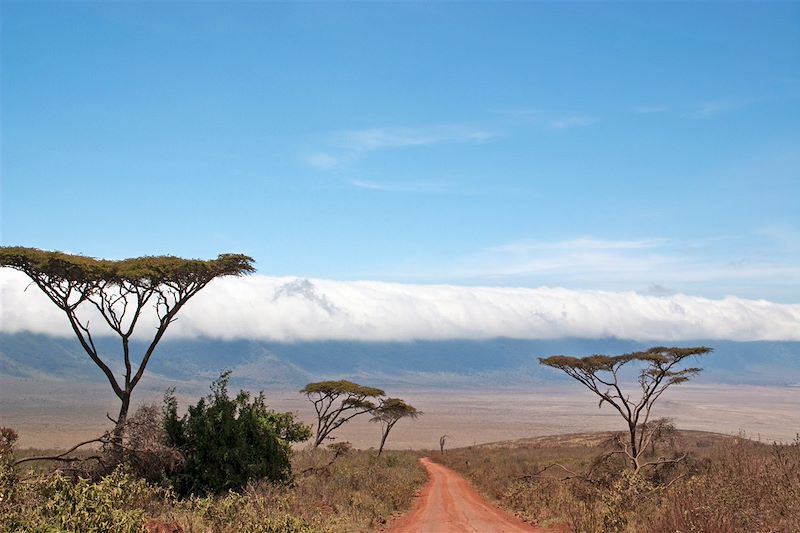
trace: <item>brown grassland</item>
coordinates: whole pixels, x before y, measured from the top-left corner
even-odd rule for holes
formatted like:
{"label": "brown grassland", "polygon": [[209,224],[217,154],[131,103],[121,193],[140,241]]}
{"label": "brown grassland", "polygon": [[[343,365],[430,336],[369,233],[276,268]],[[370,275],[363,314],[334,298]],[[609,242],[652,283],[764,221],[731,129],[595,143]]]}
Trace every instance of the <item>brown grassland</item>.
{"label": "brown grassland", "polygon": [[[591,533],[634,532],[671,533],[789,533],[800,531],[800,441],[779,445],[697,431],[677,431],[665,438],[653,452],[661,456],[688,453],[684,461],[645,470],[642,476],[633,475],[613,449],[610,432],[529,438],[429,453],[437,461],[465,475],[491,502],[533,524],[559,531]],[[414,497],[426,480],[416,452],[389,451],[377,458],[374,451],[348,450],[337,458],[329,448],[295,451],[292,460],[294,482],[283,485],[252,483],[243,492],[214,497],[176,498],[170,490],[148,484],[121,470],[96,482],[70,480],[59,474],[40,475],[48,469],[43,463],[15,474],[5,466],[0,474],[0,529],[6,531],[133,531],[234,532],[361,532],[386,530],[393,517],[410,509]],[[16,458],[33,452],[24,449],[16,454]]]}
{"label": "brown grassland", "polygon": [[645,470],[642,476],[635,476],[609,445],[613,433],[582,434],[528,439],[456,449],[434,455],[434,459],[466,476],[489,500],[526,521],[545,527],[588,533],[612,532],[687,533],[790,533],[800,531],[800,436],[792,444],[768,444],[746,439],[696,431],[677,431],[654,452],[660,456],[688,453],[684,461]]}
{"label": "brown grassland", "polygon": [[[719,406],[736,405],[735,398],[751,391],[730,388],[685,386],[664,402],[664,413],[687,430],[666,432],[651,453],[651,458],[687,456],[682,461],[645,469],[635,476],[613,446],[613,433],[601,430],[619,426],[618,417],[609,410],[599,410],[589,394],[546,391],[493,394],[407,394],[426,414],[421,419],[400,427],[389,440],[396,448],[434,448],[440,435],[448,434],[444,455],[437,450],[424,453],[466,476],[489,500],[527,522],[558,531],[582,533],[795,533],[800,531],[800,437],[786,444],[797,425],[797,389],[758,389],[747,406],[726,411]],[[13,470],[9,461],[32,455],[42,455],[42,451],[17,447],[12,455],[0,449],[0,531],[81,532],[174,532],[285,532],[361,532],[386,530],[393,517],[408,510],[427,477],[418,460],[423,452],[390,450],[378,458],[374,450],[349,450],[336,457],[329,447],[312,450],[298,445],[291,456],[293,479],[289,484],[250,483],[243,491],[219,496],[179,498],[165,485],[153,485],[137,478],[133,471],[118,470],[109,476],[77,481],[68,470],[61,474],[53,473],[53,463],[26,463]],[[379,444],[376,425],[364,420],[350,423],[337,438],[365,448]],[[65,415],[63,429],[45,425],[33,435],[47,434],[75,444],[80,421]],[[30,421],[27,428],[53,405],[51,401],[3,414],[4,422]],[[285,400],[278,394],[273,405],[293,410],[310,420],[295,392]],[[700,428],[722,431],[745,426],[758,432],[753,439],[696,430]],[[760,434],[783,438],[784,444],[762,442]],[[37,446],[64,449],[62,444],[44,440]],[[102,420],[102,413],[82,411],[82,417]],[[463,445],[494,437],[500,443]],[[544,430],[559,435],[518,438],[523,435],[541,435]],[[87,393],[86,405],[96,398]]]}

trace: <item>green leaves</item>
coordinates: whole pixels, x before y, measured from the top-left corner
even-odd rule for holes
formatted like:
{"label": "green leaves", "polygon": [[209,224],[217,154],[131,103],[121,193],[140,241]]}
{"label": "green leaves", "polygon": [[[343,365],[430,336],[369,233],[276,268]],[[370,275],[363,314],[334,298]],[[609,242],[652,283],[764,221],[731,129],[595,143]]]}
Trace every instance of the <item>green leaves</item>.
{"label": "green leaves", "polygon": [[416,418],[423,413],[403,400],[398,398],[385,398],[373,412],[373,418],[370,420],[375,422],[382,421],[391,421],[406,417],[412,418]]}
{"label": "green leaves", "polygon": [[313,447],[318,447],[325,439],[330,438],[330,433],[354,417],[371,412],[375,409],[377,405],[369,398],[379,398],[385,394],[383,390],[377,388],[365,386],[345,380],[325,381],[307,384],[300,392],[305,394],[313,404],[318,417],[316,435]]}
{"label": "green leaves", "polygon": [[188,412],[181,420],[177,416],[177,403],[171,394],[165,398],[165,428],[170,444],[179,448],[185,459],[184,468],[174,477],[176,488],[180,494],[218,494],[231,490],[242,490],[249,480],[264,479],[276,482],[285,482],[291,478],[290,456],[292,443],[306,441],[311,435],[311,429],[295,419],[292,413],[277,413],[267,408],[263,393],[253,398],[244,390],[232,399],[228,397],[227,388],[230,372],[225,372],[212,384],[212,394],[188,408]]}
{"label": "green leaves", "polygon": [[[610,372],[621,366],[634,361],[650,363],[645,371],[646,375],[654,375],[659,373],[661,368],[673,365],[688,357],[704,355],[711,352],[711,348],[702,346],[691,348],[677,348],[655,347],[648,350],[613,356],[603,355],[592,355],[580,358],[571,356],[558,355],[545,358],[539,358],[540,364],[563,370],[568,369],[580,370],[589,373],[605,371]],[[702,369],[686,369],[698,372]]]}
{"label": "green leaves", "polygon": [[204,284],[217,277],[233,275],[238,276],[254,272],[253,259],[245,255],[235,254],[223,254],[212,260],[184,259],[172,256],[149,256],[119,260],[108,260],[68,254],[56,251],[45,251],[34,248],[18,247],[0,247],[0,266],[17,269],[31,276],[45,277],[51,280],[68,281],[78,283],[88,283],[105,282],[113,284],[129,283],[139,286],[154,286],[166,283],[181,285],[192,283]]}
{"label": "green leaves", "polygon": [[[121,438],[132,392],[139,382],[156,347],[184,304],[214,279],[221,276],[238,276],[254,272],[253,259],[241,254],[224,254],[213,260],[184,259],[171,256],[150,256],[119,260],[107,260],[23,247],[0,247],[0,267],[14,268],[28,275],[56,306],[65,313],[72,329],[88,356],[103,372],[120,401],[120,410],[115,431],[117,439]],[[86,308],[99,312],[104,320],[100,322],[120,337],[125,376],[120,380],[95,345],[89,320],[82,310]],[[158,323],[154,336],[145,350],[135,371],[129,342],[146,307],[157,316]]]}
{"label": "green leaves", "polygon": [[326,381],[311,383],[307,384],[300,392],[308,395],[312,394],[329,395],[351,395],[361,397],[379,397],[385,394],[383,390],[376,388],[365,386],[345,380],[337,381]]}

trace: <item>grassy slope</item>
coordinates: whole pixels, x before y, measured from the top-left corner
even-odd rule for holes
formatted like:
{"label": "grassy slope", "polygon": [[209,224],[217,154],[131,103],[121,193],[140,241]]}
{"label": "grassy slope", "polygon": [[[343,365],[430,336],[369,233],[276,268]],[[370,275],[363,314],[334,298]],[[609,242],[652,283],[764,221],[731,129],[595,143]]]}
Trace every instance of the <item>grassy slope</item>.
{"label": "grassy slope", "polygon": [[[595,460],[610,449],[604,445],[611,434],[584,434],[528,439],[451,450],[433,458],[467,476],[482,493],[502,507],[527,521],[547,527],[566,526],[572,531],[599,532],[615,531],[665,533],[688,532],[726,533],[733,532],[800,532],[800,443],[776,446],[706,432],[680,431],[675,439],[674,450],[690,452],[687,460],[680,466],[649,473],[640,481],[621,475],[625,465],[615,458],[599,463]],[[554,467],[538,475],[534,475],[545,466],[556,462],[566,468]],[[590,479],[582,479],[591,471]]]}

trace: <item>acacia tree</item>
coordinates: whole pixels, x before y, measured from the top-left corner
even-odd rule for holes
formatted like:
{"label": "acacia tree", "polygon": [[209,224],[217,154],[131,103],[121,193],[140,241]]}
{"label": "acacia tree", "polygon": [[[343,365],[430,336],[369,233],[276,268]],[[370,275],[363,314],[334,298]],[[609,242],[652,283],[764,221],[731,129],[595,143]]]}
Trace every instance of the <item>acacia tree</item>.
{"label": "acacia tree", "polygon": [[[223,254],[212,260],[185,259],[169,256],[152,256],[120,260],[107,260],[23,247],[0,247],[0,266],[18,270],[26,274],[66,316],[70,326],[88,356],[104,374],[121,403],[117,419],[110,418],[115,424],[113,440],[120,445],[133,391],[140,381],[157,345],[182,307],[214,278],[225,276],[238,276],[254,272],[253,259],[245,255]],[[90,331],[90,315],[101,316],[108,328],[121,339],[123,374],[120,378],[113,371],[107,354],[100,353],[95,343],[92,332],[97,333],[96,325]],[[131,342],[136,327],[147,310],[154,312],[156,320],[155,333],[136,362],[133,357]]]}
{"label": "acacia tree", "polygon": [[399,420],[407,417],[413,419],[417,418],[423,413],[401,399],[395,398],[385,398],[373,412],[372,422],[380,423],[382,428],[382,436],[378,453],[380,457],[387,438],[390,431]]}
{"label": "acacia tree", "polygon": [[306,395],[313,404],[317,415],[316,436],[314,442],[314,448],[318,447],[323,441],[329,438],[330,433],[356,416],[374,411],[377,406],[373,400],[386,394],[381,389],[365,386],[345,380],[339,381],[325,381],[307,384],[300,392]]}
{"label": "acacia tree", "polygon": [[[655,347],[648,350],[613,356],[595,355],[580,358],[562,355],[539,359],[541,364],[561,370],[600,397],[599,408],[606,402],[617,410],[628,425],[628,438],[618,441],[633,470],[638,473],[644,467],[677,460],[660,459],[647,462],[644,457],[645,450],[659,434],[660,422],[650,423],[650,417],[653,406],[668,387],[688,381],[703,369],[694,367],[679,368],[685,359],[710,353],[713,349],[705,347],[679,348]],[[620,373],[627,364],[644,364],[637,377],[641,393],[637,398],[623,392]]]}

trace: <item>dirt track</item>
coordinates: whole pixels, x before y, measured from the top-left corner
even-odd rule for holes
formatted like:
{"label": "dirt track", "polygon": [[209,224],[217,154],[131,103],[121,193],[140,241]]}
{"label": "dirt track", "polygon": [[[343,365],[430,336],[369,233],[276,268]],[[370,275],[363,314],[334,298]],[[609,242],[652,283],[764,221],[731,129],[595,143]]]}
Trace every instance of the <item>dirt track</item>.
{"label": "dirt track", "polygon": [[491,505],[479,495],[465,479],[453,471],[424,457],[421,462],[428,472],[429,480],[417,501],[414,509],[408,514],[398,519],[390,530],[394,533],[547,533],[531,526]]}

